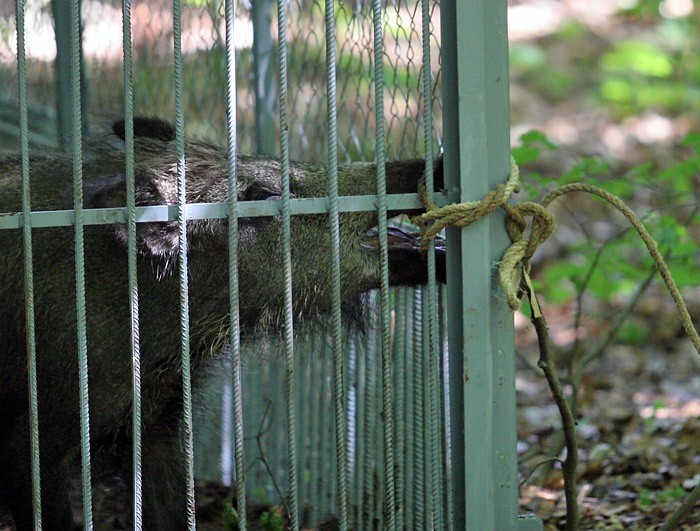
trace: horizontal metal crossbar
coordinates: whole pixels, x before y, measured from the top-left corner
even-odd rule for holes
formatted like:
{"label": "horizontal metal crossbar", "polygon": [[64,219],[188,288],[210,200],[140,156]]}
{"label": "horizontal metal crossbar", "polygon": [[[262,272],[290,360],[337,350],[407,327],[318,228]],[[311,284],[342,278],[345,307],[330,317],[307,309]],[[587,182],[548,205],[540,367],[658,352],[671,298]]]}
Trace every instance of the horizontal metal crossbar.
{"label": "horizontal metal crossbar", "polygon": [[[31,224],[33,228],[72,226],[75,221],[75,210],[57,210],[32,212]],[[238,202],[238,218],[274,216],[281,215],[281,201],[260,200]],[[84,225],[97,225],[127,223],[126,207],[116,208],[84,209]],[[136,213],[136,223],[177,221],[177,205],[137,206]],[[186,205],[185,212],[186,219],[221,219],[228,217],[228,203],[196,203]],[[329,200],[326,196],[319,198],[299,198],[291,200],[291,215],[324,214],[329,211]],[[359,212],[376,210],[377,196],[373,195],[339,196],[339,212]],[[394,194],[387,196],[387,205],[389,210],[420,210],[423,206],[417,194]],[[0,229],[20,229],[23,225],[23,213],[0,213]],[[440,206],[446,204],[446,198],[441,193],[436,193],[433,200]]]}

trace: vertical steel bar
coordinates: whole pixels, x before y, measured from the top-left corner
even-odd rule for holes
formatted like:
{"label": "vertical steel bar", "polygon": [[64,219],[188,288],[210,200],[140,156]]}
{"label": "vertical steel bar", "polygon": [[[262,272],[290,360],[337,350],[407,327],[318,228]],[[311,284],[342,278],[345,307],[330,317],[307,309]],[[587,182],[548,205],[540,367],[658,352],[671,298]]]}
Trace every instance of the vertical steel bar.
{"label": "vertical steel bar", "polygon": [[347,467],[345,397],[344,362],[341,313],[340,231],[338,197],[338,174],[336,69],[335,0],[325,0],[326,40],[327,109],[328,131],[329,218],[330,224],[332,252],[331,269],[332,297],[332,331],[334,370],[334,382],[333,386],[335,429],[338,503],[339,528],[344,531],[348,529],[347,506],[347,480],[346,473]]}
{"label": "vertical steel bar", "polygon": [[364,466],[365,452],[364,444],[366,431],[364,421],[365,417],[364,412],[367,394],[366,363],[366,355],[355,334],[352,334],[349,343],[349,361],[350,387],[348,408],[353,420],[350,425],[353,429],[348,431],[348,438],[353,467],[354,503],[356,509],[353,516],[353,528],[358,529],[362,526]]}
{"label": "vertical steel bar", "polygon": [[[507,243],[502,214],[493,214],[464,230],[448,229],[448,307],[449,317],[452,456],[454,499],[454,527],[461,529],[483,528],[507,530],[516,528],[517,498],[515,435],[513,322],[493,274],[492,265],[501,255]],[[446,182],[451,200],[459,202],[481,198],[494,186],[504,181],[509,172],[509,138],[506,3],[481,0],[462,2],[447,0],[442,5],[444,107],[453,111],[445,115],[444,136]]]}
{"label": "vertical steel bar", "polygon": [[[73,0],[51,0],[55,29],[57,51],[56,60],[57,106],[58,129],[59,135],[59,146],[65,151],[70,151],[74,141],[73,137],[75,126],[72,122],[73,116],[67,104],[72,98],[71,93],[74,82],[72,76],[73,69],[72,64],[72,55],[77,51],[72,48],[71,29],[72,23],[71,12]],[[80,62],[78,69],[79,75],[79,84],[82,104],[85,105],[87,98],[87,89],[82,61],[82,38],[77,43]],[[80,116],[80,128],[84,134],[88,132],[87,114]],[[78,33],[80,34],[80,20],[78,20]]]}
{"label": "vertical steel bar", "polygon": [[234,40],[235,0],[226,0],[225,8],[226,12],[227,129],[228,167],[228,200],[229,208],[228,225],[229,253],[228,258],[229,272],[230,350],[232,358],[232,390],[234,421],[234,456],[236,471],[236,490],[239,530],[244,531],[247,525],[246,518],[244,439],[241,367],[239,289],[238,266],[238,200],[237,165],[237,136],[236,125],[237,121],[236,88],[236,66]]}
{"label": "vertical steel bar", "polygon": [[131,0],[123,0],[122,5],[124,79],[125,137],[125,162],[127,210],[128,256],[129,293],[130,305],[130,330],[132,361],[132,390],[133,394],[132,429],[133,463],[133,517],[134,529],[141,529],[143,521],[142,516],[142,433],[141,412],[142,414],[139,326],[139,308],[137,266],[135,198],[133,104],[132,53],[131,30]]}
{"label": "vertical steel bar", "polygon": [[395,398],[396,424],[396,449],[397,461],[396,466],[397,508],[397,520],[405,526],[406,464],[406,438],[407,434],[406,427],[406,380],[405,376],[406,348],[406,295],[409,288],[403,287],[394,288],[395,299],[394,304],[394,331],[395,339],[393,352],[395,369],[394,373],[396,390]]}
{"label": "vertical steel bar", "polygon": [[[425,472],[425,446],[427,438],[425,416],[425,402],[424,398],[425,384],[423,359],[418,355],[413,364],[413,378],[412,383],[413,409],[412,413],[413,421],[413,479],[414,483],[412,492],[414,525],[421,527],[425,527],[426,517],[425,504],[426,480],[427,476]],[[414,291],[413,347],[413,353],[419,353],[424,354],[425,334],[427,333],[423,316],[423,287],[416,287]]]}
{"label": "vertical steel bar", "polygon": [[363,475],[361,496],[359,503],[362,510],[362,529],[371,529],[374,521],[374,496],[377,494],[373,479],[376,472],[376,464],[378,460],[376,444],[377,395],[377,346],[378,342],[377,335],[376,298],[373,293],[370,297],[370,311],[372,312],[367,337],[366,351],[362,357],[364,372],[361,379],[362,387],[358,389],[364,399],[361,403],[365,406],[362,411],[363,417],[363,424],[361,429],[362,451]]}
{"label": "vertical steel bar", "polygon": [[[298,445],[302,473],[300,480],[300,506],[312,508],[314,504],[312,496],[310,479],[314,454],[319,448],[313,440],[321,434],[311,432],[312,420],[319,414],[323,420],[326,412],[322,407],[317,413],[315,409],[316,401],[323,402],[323,398],[319,400],[315,397],[322,397],[319,393],[319,389],[315,384],[323,382],[324,375],[313,374],[321,367],[320,362],[316,368],[311,366],[313,336],[305,334],[301,339],[302,343],[297,352],[304,354],[298,356],[297,384],[298,424],[297,422]],[[304,512],[305,521],[314,521],[313,509]]]}
{"label": "vertical steel bar", "polygon": [[447,523],[447,529],[454,529],[453,520],[452,480],[450,456],[449,389],[448,383],[449,375],[449,355],[447,337],[447,299],[446,294],[447,288],[441,286],[438,291],[439,303],[439,320],[440,330],[439,339],[440,343],[439,374],[440,389],[439,402],[439,429],[442,443],[440,450],[440,461],[443,477],[441,484],[441,496],[444,506],[444,519]]}
{"label": "vertical steel bar", "polygon": [[385,428],[381,412],[383,411],[383,381],[381,379],[384,360],[382,356],[382,334],[376,334],[375,351],[375,355],[373,359],[375,366],[374,370],[376,375],[380,377],[374,386],[375,398],[375,403],[382,406],[379,411],[375,410],[373,414],[374,420],[373,455],[376,456],[374,463],[371,487],[371,498],[373,514],[372,522],[377,529],[386,529],[386,523],[388,519],[385,508],[386,499],[384,486],[382,482],[385,469],[385,461],[383,453],[380,449],[382,448]]}
{"label": "vertical steel bar", "polygon": [[435,481],[432,457],[432,445],[434,425],[433,419],[430,417],[432,392],[430,377],[431,364],[432,358],[430,348],[431,339],[429,334],[428,317],[429,310],[428,291],[427,286],[422,289],[422,309],[421,316],[424,331],[422,345],[420,351],[421,369],[423,382],[420,391],[423,398],[423,408],[422,412],[424,420],[423,455],[423,462],[424,470],[422,491],[424,492],[425,514],[424,528],[429,529],[437,529],[435,517],[436,498],[432,488],[433,482]]}
{"label": "vertical steel bar", "polygon": [[296,430],[296,419],[294,391],[294,373],[295,361],[293,327],[293,296],[291,254],[291,216],[288,129],[286,110],[287,98],[287,1],[278,0],[278,28],[279,98],[280,135],[282,186],[282,248],[284,269],[285,291],[284,314],[284,337],[286,368],[288,460],[289,490],[289,519],[292,529],[299,529],[297,471]]}
{"label": "vertical steel bar", "polygon": [[[303,334],[296,343],[297,347],[295,350],[295,368],[294,389],[296,421],[296,430],[295,428],[298,470],[300,469],[304,472],[298,478],[297,486],[298,490],[298,502],[299,506],[304,507],[306,503],[304,496],[304,479],[306,471],[305,462],[306,455],[304,442],[307,430],[304,403],[304,390],[309,387],[305,384],[304,365],[308,357],[308,334]],[[299,524],[302,525],[301,519]]]}
{"label": "vertical steel bar", "polygon": [[[224,363],[222,369],[222,386],[220,399],[221,415],[220,440],[219,451],[219,477],[222,484],[228,486],[234,485],[236,480],[234,470],[236,463],[234,454],[235,452],[233,407],[233,360],[231,359],[229,363]],[[228,354],[233,358],[231,352],[232,348],[229,344]],[[194,455],[197,461],[197,450]],[[197,443],[195,443],[195,449],[197,449]]]}
{"label": "vertical steel bar", "polygon": [[321,405],[320,410],[322,414],[320,421],[321,425],[320,432],[321,439],[318,447],[321,453],[321,461],[322,481],[320,487],[322,495],[321,507],[325,507],[324,514],[334,510],[334,506],[328,506],[334,503],[333,495],[338,484],[335,455],[335,427],[333,423],[327,421],[333,413],[333,409],[328,405],[328,399],[333,393],[333,379],[331,375],[334,367],[332,357],[324,340],[322,357],[323,361],[321,366],[322,374],[318,379],[321,383]]}
{"label": "vertical steel bar", "polygon": [[[323,490],[322,480],[324,472],[322,462],[322,458],[324,447],[323,440],[322,423],[324,418],[325,406],[323,398],[323,380],[326,374],[324,370],[327,365],[326,358],[323,352],[325,348],[325,337],[312,335],[309,362],[309,395],[307,401],[309,409],[309,431],[308,435],[310,439],[309,457],[310,498],[309,502],[312,508],[311,515],[311,522],[315,522],[321,508],[323,497]],[[320,354],[319,363],[315,358]]]}
{"label": "vertical steel bar", "polygon": [[273,37],[271,33],[271,0],[257,0],[251,5],[253,26],[253,47],[252,45],[255,94],[255,121],[256,149],[259,154],[274,155],[275,151],[276,126],[274,114],[277,95],[275,89],[273,75],[274,48]]}
{"label": "vertical steel bar", "polygon": [[25,314],[27,349],[27,365],[30,415],[29,420],[31,455],[32,493],[32,501],[34,524],[35,529],[41,530],[41,518],[40,451],[39,446],[38,403],[34,293],[32,230],[31,197],[29,164],[28,131],[28,115],[25,38],[25,0],[17,0],[16,9],[18,86],[19,108],[20,113],[19,136],[21,155],[22,189],[25,301]]}
{"label": "vertical steel bar", "polygon": [[[284,422],[274,421],[275,433],[268,441],[269,445],[269,450],[266,449],[266,455],[275,456],[276,462],[280,464],[274,471],[278,485],[285,485],[289,477],[288,461],[289,455],[288,438],[289,434],[288,429],[288,425]],[[281,382],[279,376],[286,368],[286,359],[278,362],[277,370],[271,372],[270,376],[273,381],[274,394],[272,394],[272,406],[277,408],[278,404],[280,409],[274,409],[276,421],[278,414],[286,413],[283,404],[286,404],[287,396],[287,381],[285,377]],[[284,348],[283,344],[282,346],[277,348]],[[282,365],[281,370],[278,365]]]}
{"label": "vertical steel bar", "polygon": [[57,53],[55,63],[57,91],[57,116],[59,139],[59,146],[66,152],[72,144],[71,138],[73,129],[70,120],[70,114],[67,108],[67,102],[71,101],[71,90],[72,84],[70,80],[71,67],[70,50],[70,0],[51,0],[55,32]]}
{"label": "vertical steel bar", "polygon": [[185,452],[187,512],[188,528],[192,530],[196,529],[195,512],[193,447],[193,432],[190,349],[188,273],[186,202],[186,175],[183,98],[183,65],[181,41],[182,28],[181,19],[181,0],[173,0],[174,63],[176,147],[177,155],[177,213],[180,302],[180,320],[182,375],[184,448]]}
{"label": "vertical steel bar", "polygon": [[386,159],[384,113],[384,50],[383,27],[383,6],[381,0],[373,0],[372,6],[374,37],[374,51],[375,119],[376,123],[375,140],[375,153],[378,203],[378,220],[381,273],[380,303],[381,313],[381,332],[382,386],[384,438],[384,453],[386,492],[385,504],[388,530],[393,531],[396,527],[396,518],[393,434],[393,406],[391,354],[390,301],[388,267],[387,216],[386,193]]}
{"label": "vertical steel bar", "polygon": [[[413,413],[416,406],[416,390],[414,386],[414,375],[417,358],[413,355],[415,336],[419,331],[415,317],[415,293],[413,288],[406,288],[407,292],[405,313],[407,322],[406,326],[405,381],[408,389],[405,412],[406,422],[406,433],[412,435],[416,433]],[[406,490],[404,500],[405,508],[404,527],[408,529],[415,529],[417,525],[414,515],[414,492],[416,481],[416,471],[413,453],[413,449],[416,439],[413,437],[405,452],[405,471]]]}
{"label": "vertical steel bar", "polygon": [[73,0],[70,5],[71,80],[72,84],[71,96],[73,176],[73,184],[75,219],[75,264],[76,286],[77,339],[78,351],[81,440],[82,491],[84,528],[92,529],[92,508],[90,462],[90,437],[88,375],[85,276],[82,168],[81,107],[80,76],[80,17],[79,0]]}
{"label": "vertical steel bar", "polygon": [[[431,485],[429,495],[433,523],[436,529],[443,529],[444,525],[439,503],[440,486],[443,478],[440,472],[439,459],[440,436],[438,428],[438,395],[439,391],[438,376],[438,332],[436,274],[434,244],[431,240],[428,250],[427,260],[428,278],[426,297],[427,303],[424,308],[427,317],[428,361],[429,370],[427,375],[429,412],[428,416],[429,436],[428,441]],[[434,191],[433,174],[433,158],[432,87],[432,76],[430,48],[430,0],[421,0],[421,16],[422,22],[421,37],[422,49],[421,88],[423,103],[423,129],[426,162],[424,179],[427,193],[432,195]]]}

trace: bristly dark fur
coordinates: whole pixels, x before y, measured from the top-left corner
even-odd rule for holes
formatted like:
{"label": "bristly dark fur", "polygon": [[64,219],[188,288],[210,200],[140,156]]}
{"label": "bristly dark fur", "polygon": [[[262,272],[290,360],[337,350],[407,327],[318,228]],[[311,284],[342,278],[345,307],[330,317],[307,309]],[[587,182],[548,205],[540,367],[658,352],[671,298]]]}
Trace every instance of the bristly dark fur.
{"label": "bristly dark fur", "polygon": [[[176,137],[176,131],[172,124],[158,117],[142,117],[136,116],[133,121],[133,131],[134,137],[150,138],[166,142],[174,141]],[[112,132],[124,142],[126,138],[126,127],[124,119],[120,119],[113,122],[112,127]]]}

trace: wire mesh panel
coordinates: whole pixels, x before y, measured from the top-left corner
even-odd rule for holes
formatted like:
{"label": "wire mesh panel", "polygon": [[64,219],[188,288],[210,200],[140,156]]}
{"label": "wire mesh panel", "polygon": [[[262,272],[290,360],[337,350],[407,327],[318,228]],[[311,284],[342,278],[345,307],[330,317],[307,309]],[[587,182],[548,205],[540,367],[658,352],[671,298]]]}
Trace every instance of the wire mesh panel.
{"label": "wire mesh panel", "polygon": [[[325,10],[322,2],[289,2],[289,100],[290,154],[294,160],[320,161],[325,159],[327,125],[325,95]],[[220,142],[225,141],[225,30],[224,1],[218,0],[183,2],[182,27],[184,98],[187,134]],[[387,73],[385,118],[387,126],[388,158],[395,159],[424,153],[424,144],[419,117],[423,99],[419,85],[421,76],[420,11],[418,2],[394,1],[385,6],[383,21],[386,39],[384,68]],[[340,2],[337,7],[338,90],[339,150],[341,160],[373,160],[372,133],[374,129],[371,13],[368,5]],[[265,56],[254,60],[254,41],[277,41],[276,14],[271,1],[254,3],[236,2],[234,46],[236,50],[239,151],[256,152],[261,142],[259,133],[278,139],[278,127],[256,132],[255,113],[276,112],[277,81]],[[172,57],[173,27],[172,4],[169,0],[137,0],[132,2],[135,111],[142,115],[174,116],[174,101]],[[118,0],[102,1],[82,1],[83,54],[89,86],[86,109],[94,128],[123,115],[124,84],[113,82],[122,77],[122,27],[121,4]],[[27,27],[32,36],[27,48],[30,110],[49,119],[56,117],[56,81],[53,66],[56,50],[50,0],[27,1]],[[5,113],[16,107],[15,26],[13,10],[0,11],[0,93]],[[439,86],[439,2],[430,2],[431,53],[433,62],[431,104],[436,120],[434,136],[437,140],[441,113]],[[46,136],[45,142],[56,142],[54,125],[31,120],[32,140]],[[0,124],[9,133],[8,142],[16,133],[16,114],[9,114]],[[269,83],[256,106],[255,93],[256,76],[262,76]],[[256,35],[253,23],[254,9],[268,16]]]}
{"label": "wire mesh panel", "polygon": [[[17,444],[32,452],[31,509],[14,498],[1,499],[18,524],[69,516],[89,528],[113,517],[134,528],[194,528],[198,523],[243,528],[279,521],[293,528],[324,525],[346,529],[453,529],[449,404],[445,314],[435,277],[444,275],[444,245],[431,245],[427,257],[419,251],[418,229],[396,214],[422,208],[416,193],[425,174],[429,195],[442,175],[442,160],[432,167],[441,145],[440,2],[428,0],[361,3],[326,1],[237,2],[216,0],[92,1],[53,3],[56,18],[71,7],[70,102],[56,100],[49,2],[36,1],[0,14],[2,98],[20,103],[0,121],[8,139],[21,131],[23,158],[2,160],[8,176],[0,184],[0,242],[29,262],[0,264],[25,272],[26,329],[33,321],[31,245],[56,249],[57,270],[76,268],[74,285],[40,285],[41,303],[75,297],[73,318],[66,325],[78,339],[53,342],[44,323],[51,309],[40,305],[38,363],[52,368],[55,383],[41,384],[49,369],[42,370],[30,400],[40,430],[21,415],[11,422],[24,423]],[[38,109],[71,108],[72,144],[67,154],[37,149],[33,161],[27,146],[58,143],[27,127],[32,104]],[[79,414],[81,433],[69,434],[81,447],[51,446],[64,432],[52,423],[42,432],[42,418]],[[40,186],[35,211],[26,199],[19,215],[13,184],[20,167],[27,199],[30,174]],[[69,499],[39,488],[53,475],[73,485]],[[78,358],[76,367],[45,361],[51,348]],[[75,190],[45,197],[49,182],[58,189],[73,176]],[[76,258],[63,258],[54,242],[71,242]],[[88,116],[93,134],[81,144],[81,115]],[[10,444],[0,465],[21,454]],[[29,380],[35,343],[28,335]],[[25,53],[24,33],[49,36],[30,40]],[[214,514],[200,511],[214,495]],[[22,246],[12,238],[24,227]],[[6,284],[21,285],[11,273]]]}
{"label": "wire mesh panel", "polygon": [[[51,12],[45,9],[47,2],[30,1],[25,3],[23,26],[25,35],[32,35],[25,44],[24,54],[26,69],[24,76],[27,88],[28,138],[34,144],[48,146],[57,145],[55,72],[53,63],[56,55],[56,49]],[[19,55],[18,44],[18,25],[13,2],[3,2],[0,6],[0,146],[6,148],[15,148],[19,130],[19,95],[18,72],[16,62]]]}

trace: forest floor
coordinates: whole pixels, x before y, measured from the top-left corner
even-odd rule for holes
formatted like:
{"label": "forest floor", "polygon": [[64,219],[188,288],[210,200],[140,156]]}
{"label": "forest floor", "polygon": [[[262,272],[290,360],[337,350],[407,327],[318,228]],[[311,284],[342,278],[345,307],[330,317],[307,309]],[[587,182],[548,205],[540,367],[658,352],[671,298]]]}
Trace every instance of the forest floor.
{"label": "forest floor", "polygon": [[[586,370],[579,399],[578,440],[580,446],[579,495],[582,529],[657,529],[700,480],[700,358],[683,331],[668,293],[656,285],[644,296],[631,318],[649,333],[643,344],[612,343]],[[546,71],[519,67],[516,60],[512,65],[511,84],[513,145],[522,133],[534,128],[542,131],[562,148],[553,156],[538,163],[537,171],[553,178],[580,157],[595,155],[610,161],[621,172],[645,161],[661,167],[684,156],[677,142],[700,125],[697,112],[664,113],[651,107],[638,115],[620,116],[600,103],[601,58],[613,43],[629,38],[655,40],[653,24],[615,14],[620,2],[605,0],[596,2],[536,0],[510,2],[509,22],[512,54],[536,52],[543,55]],[[538,355],[535,333],[527,320],[519,314],[516,320],[518,353],[519,447],[521,474],[530,475],[556,438],[562,424],[541,372],[536,366]],[[577,360],[601,338],[610,326],[606,318],[622,308],[603,307],[587,297],[578,331],[573,327],[578,306],[544,304],[557,363],[564,369],[573,347],[577,349]],[[533,484],[527,481],[521,491],[521,509],[542,517],[546,529],[563,529],[565,510],[562,473],[557,465],[548,477]],[[574,219],[577,204],[572,201],[556,213],[562,228],[535,268],[543,269],[552,258],[560,259],[579,220]],[[695,323],[700,322],[700,288],[684,290]],[[700,505],[680,528],[700,528]],[[556,37],[563,27],[576,23],[579,35],[564,39]],[[556,87],[563,76],[563,88]]]}

